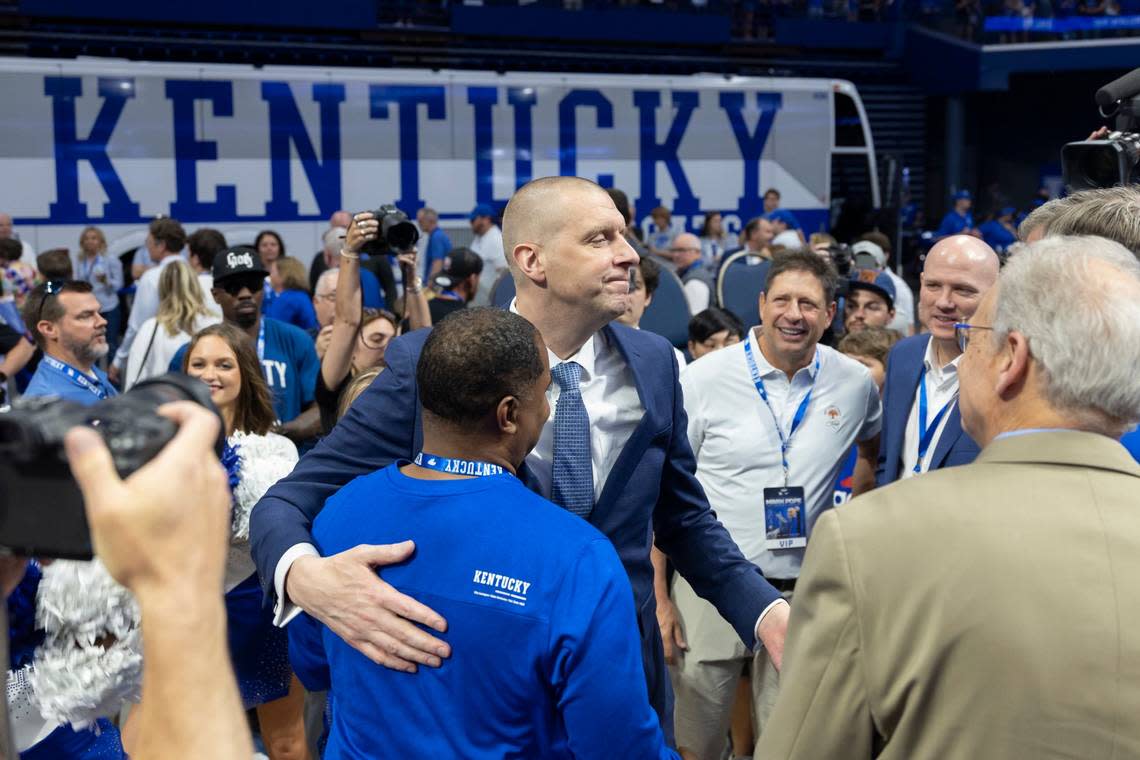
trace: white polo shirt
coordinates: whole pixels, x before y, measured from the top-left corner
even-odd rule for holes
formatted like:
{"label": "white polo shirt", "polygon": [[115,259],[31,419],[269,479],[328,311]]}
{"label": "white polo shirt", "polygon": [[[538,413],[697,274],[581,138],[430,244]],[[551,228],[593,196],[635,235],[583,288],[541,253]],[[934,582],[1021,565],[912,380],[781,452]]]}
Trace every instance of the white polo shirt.
{"label": "white polo shirt", "polygon": [[[924,371],[919,383],[925,383],[927,395],[927,426],[931,423],[945,406],[946,411],[938,422],[936,430],[919,467],[920,472],[927,472],[953,408],[946,406],[956,402],[959,389],[958,366],[961,355],[941,367],[937,365],[935,345],[933,338],[928,342],[924,358]],[[916,387],[915,394],[905,430],[900,479],[906,479],[915,475],[915,465],[919,458],[918,454],[920,439],[919,433],[920,389]]]}
{"label": "white polo shirt", "polygon": [[[784,486],[780,441],[772,413],[764,403],[751,379],[742,342],[707,355],[689,365],[681,378],[688,421],[689,439],[697,460],[696,474],[708,497],[709,503],[745,556],[760,567],[766,576],[785,579],[798,577],[804,549],[766,550],[763,488]],[[804,487],[809,533],[821,513],[832,506],[835,480],[853,444],[876,436],[881,428],[881,402],[875,385],[866,367],[826,346],[817,346],[818,374],[814,362],[797,372],[790,383],[783,372],[772,367],[759,349],[756,329],[750,338],[754,356],[770,402],[786,436],[796,410],[811,387],[811,399],[802,422],[789,442],[789,485]]]}

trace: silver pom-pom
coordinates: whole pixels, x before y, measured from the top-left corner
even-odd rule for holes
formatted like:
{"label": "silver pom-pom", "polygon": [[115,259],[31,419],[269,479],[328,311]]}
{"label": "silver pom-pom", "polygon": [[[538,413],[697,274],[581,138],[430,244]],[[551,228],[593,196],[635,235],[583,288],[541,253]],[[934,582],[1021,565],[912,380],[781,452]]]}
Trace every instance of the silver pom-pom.
{"label": "silver pom-pom", "polygon": [[139,609],[132,594],[112,578],[97,558],[90,562],[59,560],[45,567],[37,598],[37,625],[46,632],[45,642],[36,652],[31,678],[33,690],[43,716],[80,729],[117,712],[126,701],[139,701],[142,677],[142,652]]}

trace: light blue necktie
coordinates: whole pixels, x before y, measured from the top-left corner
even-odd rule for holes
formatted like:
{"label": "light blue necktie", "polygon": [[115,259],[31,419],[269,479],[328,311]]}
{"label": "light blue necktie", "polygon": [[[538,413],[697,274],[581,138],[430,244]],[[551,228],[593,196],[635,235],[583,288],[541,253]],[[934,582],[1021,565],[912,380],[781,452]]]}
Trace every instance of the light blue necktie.
{"label": "light blue necktie", "polygon": [[551,500],[571,513],[586,518],[590,513],[594,504],[593,479],[590,446],[590,423],[579,386],[582,367],[575,362],[562,362],[552,369],[552,378],[560,387],[554,418],[554,443]]}

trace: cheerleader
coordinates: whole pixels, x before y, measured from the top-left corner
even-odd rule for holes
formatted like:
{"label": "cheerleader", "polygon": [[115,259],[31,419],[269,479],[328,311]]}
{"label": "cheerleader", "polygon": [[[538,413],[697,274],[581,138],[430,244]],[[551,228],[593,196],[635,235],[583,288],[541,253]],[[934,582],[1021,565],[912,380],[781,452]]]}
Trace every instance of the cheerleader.
{"label": "cheerleader", "polygon": [[223,418],[227,440],[222,462],[233,475],[234,497],[231,546],[226,569],[225,588],[231,656],[245,708],[256,708],[261,735],[271,760],[285,760],[308,757],[303,721],[303,690],[291,671],[288,659],[288,640],[284,630],[272,625],[272,613],[262,605],[263,598],[249,550],[249,515],[254,505],[276,481],[290,472],[298,459],[296,448],[288,438],[269,432],[275,423],[271,394],[262,376],[258,357],[247,335],[228,323],[207,327],[194,336],[186,353],[184,371],[209,385],[211,398]]}

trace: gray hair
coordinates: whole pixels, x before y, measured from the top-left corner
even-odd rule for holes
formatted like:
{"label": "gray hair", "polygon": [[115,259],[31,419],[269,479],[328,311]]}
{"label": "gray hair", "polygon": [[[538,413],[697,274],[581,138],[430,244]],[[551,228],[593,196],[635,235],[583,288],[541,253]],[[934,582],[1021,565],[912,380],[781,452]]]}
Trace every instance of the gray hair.
{"label": "gray hair", "polygon": [[1136,254],[1140,254],[1140,192],[1133,187],[1118,186],[1109,188],[1086,190],[1068,196],[1058,208],[1057,212],[1045,225],[1047,235],[1065,236],[1084,235],[1099,236],[1117,242]]}
{"label": "gray hair", "polygon": [[1033,231],[1042,228],[1047,231],[1051,222],[1065,210],[1074,203],[1074,199],[1078,194],[1050,200],[1029,213],[1018,227],[1017,234],[1020,241],[1025,242]]}
{"label": "gray hair", "polygon": [[1015,330],[1028,338],[1030,353],[1043,372],[1043,393],[1048,403],[1060,412],[1071,416],[1098,430],[1118,432],[1140,420],[1140,379],[1135,372],[1140,363],[1140,265],[1133,254],[1120,244],[1101,237],[1050,237],[1026,246],[1010,258],[1001,275],[993,324],[995,341]]}
{"label": "gray hair", "polygon": [[324,250],[328,251],[334,249],[338,250],[343,244],[343,240],[347,233],[346,227],[330,227],[323,235],[322,239]]}
{"label": "gray hair", "polygon": [[[339,269],[327,269],[318,277],[314,291],[314,295],[320,295],[330,290],[336,289],[336,279],[339,275]],[[332,283],[327,287],[322,287],[330,282]]]}

